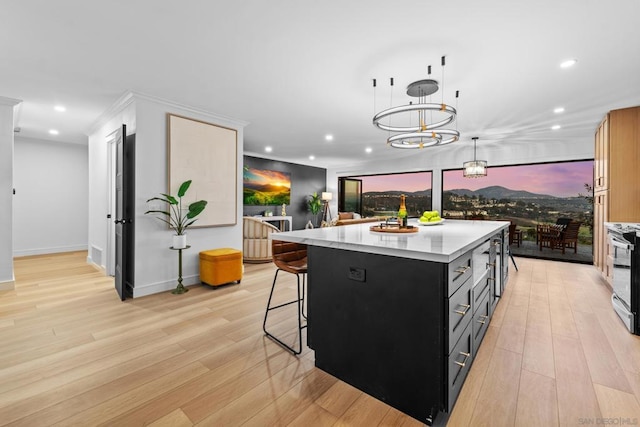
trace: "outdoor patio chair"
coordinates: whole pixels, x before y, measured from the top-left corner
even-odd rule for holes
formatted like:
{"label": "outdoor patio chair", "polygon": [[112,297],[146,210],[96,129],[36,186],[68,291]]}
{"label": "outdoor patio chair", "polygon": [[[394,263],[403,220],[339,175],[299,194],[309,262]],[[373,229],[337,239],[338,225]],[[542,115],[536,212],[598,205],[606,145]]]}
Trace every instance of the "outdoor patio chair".
{"label": "outdoor patio chair", "polygon": [[537,226],[537,239],[540,251],[544,247],[552,249],[561,249],[564,255],[566,248],[573,248],[575,253],[577,253],[578,234],[581,223],[580,221],[571,221],[565,226],[557,224],[549,225],[542,224]]}

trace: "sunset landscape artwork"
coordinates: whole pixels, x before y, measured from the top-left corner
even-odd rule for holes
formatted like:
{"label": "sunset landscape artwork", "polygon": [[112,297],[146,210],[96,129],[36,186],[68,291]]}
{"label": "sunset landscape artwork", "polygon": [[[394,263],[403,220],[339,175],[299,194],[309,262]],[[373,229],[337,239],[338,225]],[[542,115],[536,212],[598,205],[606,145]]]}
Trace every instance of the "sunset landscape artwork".
{"label": "sunset landscape artwork", "polygon": [[290,204],[290,198],[291,178],[290,173],[270,170],[257,169],[249,167],[245,167],[243,173],[243,203],[246,205],[275,205]]}

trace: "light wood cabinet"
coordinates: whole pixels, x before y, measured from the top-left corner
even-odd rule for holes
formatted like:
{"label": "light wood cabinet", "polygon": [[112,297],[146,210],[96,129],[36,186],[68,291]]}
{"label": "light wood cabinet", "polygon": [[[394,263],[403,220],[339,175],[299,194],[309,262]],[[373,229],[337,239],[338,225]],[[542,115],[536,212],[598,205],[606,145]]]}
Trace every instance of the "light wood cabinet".
{"label": "light wood cabinet", "polygon": [[594,253],[594,263],[604,274],[607,250],[606,243],[607,242],[606,229],[603,223],[608,221],[608,211],[605,207],[607,203],[608,195],[608,190],[594,192],[594,225],[593,229]]}
{"label": "light wood cabinet", "polygon": [[602,122],[596,133],[594,171],[594,191],[596,192],[608,189],[608,178],[607,180],[609,153],[609,136],[608,115]]}
{"label": "light wood cabinet", "polygon": [[607,266],[607,233],[603,222],[640,222],[640,107],[635,107],[610,111],[597,129],[595,136],[594,177],[594,263],[602,273],[605,278],[611,278]]}

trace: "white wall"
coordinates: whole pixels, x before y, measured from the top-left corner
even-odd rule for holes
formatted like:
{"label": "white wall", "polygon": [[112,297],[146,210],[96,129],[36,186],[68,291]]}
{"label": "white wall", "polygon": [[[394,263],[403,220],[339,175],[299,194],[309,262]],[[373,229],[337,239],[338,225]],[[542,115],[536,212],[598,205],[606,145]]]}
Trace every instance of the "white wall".
{"label": "white wall", "polygon": [[[423,171],[433,171],[433,209],[441,211],[441,205],[442,171],[448,169],[460,169],[464,161],[472,160],[473,154],[472,146],[467,142],[454,143],[445,147],[429,147],[422,150],[411,150],[398,160],[379,162],[365,162],[348,166],[327,169],[327,191],[337,194],[338,177],[389,173]],[[478,159],[488,160],[489,174],[491,166],[510,165],[548,162],[593,159],[594,155],[594,139],[587,139],[578,143],[565,143],[561,140],[553,141],[511,144],[507,146],[486,148],[482,147],[481,140],[478,141]],[[331,209],[337,213],[337,200],[333,200]],[[504,183],[504,187],[509,187],[508,183]]]}
{"label": "white wall", "polygon": [[[128,133],[136,133],[135,214],[135,279],[134,298],[175,288],[178,274],[178,253],[169,249],[173,233],[154,217],[143,214],[149,208],[145,200],[167,191],[167,129],[166,114],[171,113],[235,129],[238,133],[237,167],[235,179],[237,186],[236,225],[232,226],[204,228],[190,228],[187,232],[190,249],[183,251],[183,283],[187,285],[199,283],[199,252],[203,250],[226,247],[242,249],[242,184],[243,128],[246,123],[167,101],[140,94],[128,94],[122,98],[106,113],[89,138],[90,200],[89,240],[91,245],[106,249],[107,229],[103,219],[106,214],[107,186],[106,143],[107,135],[124,121],[128,126]],[[217,209],[209,204],[206,209]]]}
{"label": "white wall", "polygon": [[89,133],[88,148],[88,184],[89,188],[88,221],[88,262],[93,263],[105,269],[107,260],[107,225],[114,219],[107,219],[107,214],[111,214],[108,204],[108,191],[109,187],[107,161],[109,135],[125,124],[129,133],[135,133],[136,128],[135,115],[135,104],[132,96],[123,96],[108,110],[103,114],[95,128]]}
{"label": "white wall", "polygon": [[[187,230],[189,249],[183,251],[183,281],[185,285],[199,283],[199,251],[227,247],[242,250],[242,197],[243,129],[245,123],[181,105],[148,97],[144,97],[138,94],[136,98],[136,117],[138,129],[136,136],[136,251],[134,296],[140,296],[175,288],[178,271],[178,253],[169,249],[173,232],[157,219],[143,213],[149,209],[146,200],[167,191],[167,112],[238,130],[236,169],[236,176],[228,179],[235,179],[237,191],[236,206],[236,225],[232,226],[201,228],[191,228]],[[206,209],[217,209],[215,205],[209,204]],[[194,175],[193,180],[199,179]]]}
{"label": "white wall", "polygon": [[16,137],[14,147],[14,187],[16,191],[14,202],[13,255],[18,256],[62,252],[87,249],[88,235],[88,148],[83,145],[48,141]]}
{"label": "white wall", "polygon": [[9,98],[0,97],[0,290],[9,290],[14,289],[13,256],[13,234],[12,230],[13,222],[13,163],[14,141],[14,107],[22,101]]}

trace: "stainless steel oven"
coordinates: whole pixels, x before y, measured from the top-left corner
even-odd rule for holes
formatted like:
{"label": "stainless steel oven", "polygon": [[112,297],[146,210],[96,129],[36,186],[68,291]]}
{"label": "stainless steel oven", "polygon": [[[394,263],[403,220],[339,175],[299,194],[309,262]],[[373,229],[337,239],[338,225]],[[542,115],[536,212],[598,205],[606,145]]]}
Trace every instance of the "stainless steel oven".
{"label": "stainless steel oven", "polygon": [[629,331],[635,334],[640,334],[638,310],[638,300],[640,296],[640,285],[638,277],[638,270],[640,266],[640,247],[636,243],[637,237],[640,232],[640,224],[624,223],[606,223],[613,261],[612,284],[613,288],[612,301],[613,307]]}

